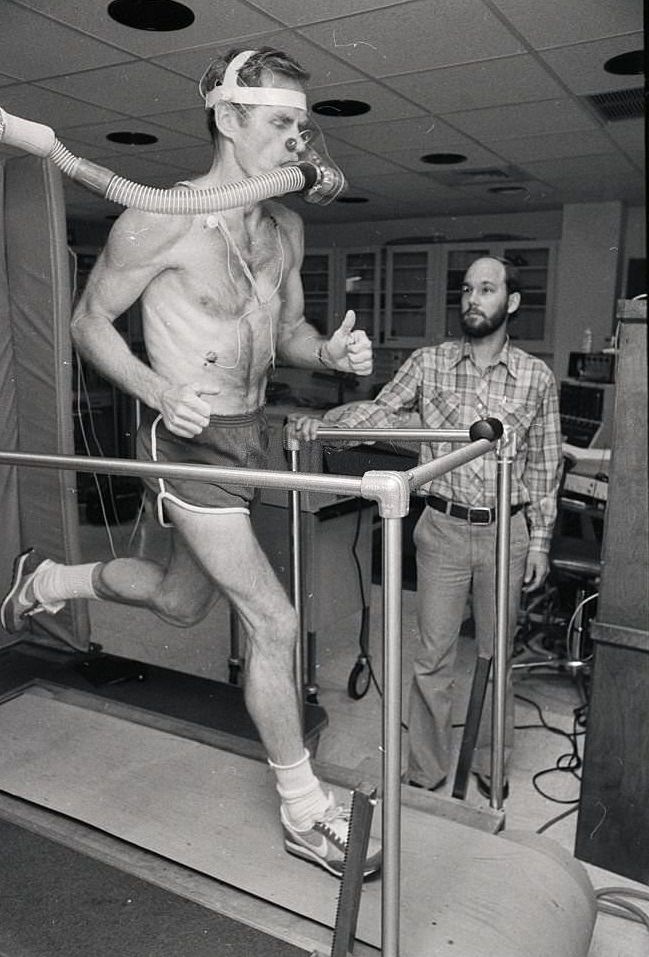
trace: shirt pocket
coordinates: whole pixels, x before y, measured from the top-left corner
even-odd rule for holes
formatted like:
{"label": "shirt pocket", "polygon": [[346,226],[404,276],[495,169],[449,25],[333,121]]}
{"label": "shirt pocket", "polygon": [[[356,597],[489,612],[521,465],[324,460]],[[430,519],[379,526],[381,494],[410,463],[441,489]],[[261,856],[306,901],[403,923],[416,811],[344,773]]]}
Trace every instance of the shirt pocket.
{"label": "shirt pocket", "polygon": [[503,398],[500,404],[500,411],[496,413],[496,417],[501,419],[504,425],[510,428],[515,433],[519,447],[523,446],[526,442],[528,432],[537,410],[536,406],[530,402],[518,401],[508,398]]}

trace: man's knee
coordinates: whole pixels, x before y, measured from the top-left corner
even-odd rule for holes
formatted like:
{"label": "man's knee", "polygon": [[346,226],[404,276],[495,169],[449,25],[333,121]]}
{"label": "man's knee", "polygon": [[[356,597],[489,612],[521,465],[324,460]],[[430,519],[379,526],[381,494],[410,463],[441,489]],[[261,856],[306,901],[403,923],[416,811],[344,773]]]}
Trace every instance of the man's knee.
{"label": "man's knee", "polygon": [[259,620],[253,627],[249,636],[252,641],[257,643],[261,647],[270,648],[276,651],[293,652],[297,640],[298,630],[297,617],[294,608],[286,601],[268,609],[263,619]]}
{"label": "man's knee", "polygon": [[203,601],[192,600],[185,595],[177,595],[161,592],[153,608],[154,612],[165,621],[179,628],[189,628],[201,622],[204,618],[210,606]]}

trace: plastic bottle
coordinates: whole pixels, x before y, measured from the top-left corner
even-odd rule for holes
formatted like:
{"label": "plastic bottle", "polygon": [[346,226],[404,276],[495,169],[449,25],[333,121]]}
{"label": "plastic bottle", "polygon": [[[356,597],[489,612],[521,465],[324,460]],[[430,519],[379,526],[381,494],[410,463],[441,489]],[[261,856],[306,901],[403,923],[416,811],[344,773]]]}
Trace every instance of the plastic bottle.
{"label": "plastic bottle", "polygon": [[582,345],[581,351],[584,353],[592,353],[592,342],[593,338],[591,328],[586,328],[583,334]]}

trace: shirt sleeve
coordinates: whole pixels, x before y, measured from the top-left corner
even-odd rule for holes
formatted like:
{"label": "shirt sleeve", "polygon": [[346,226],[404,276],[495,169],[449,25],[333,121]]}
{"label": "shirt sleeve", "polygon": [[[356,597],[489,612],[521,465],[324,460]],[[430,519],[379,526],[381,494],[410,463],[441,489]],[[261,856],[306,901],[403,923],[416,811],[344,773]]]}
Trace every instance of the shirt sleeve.
{"label": "shirt sleeve", "polygon": [[548,554],[557,513],[557,498],[562,468],[562,442],[558,396],[554,376],[549,372],[543,388],[537,413],[531,424],[527,438],[527,457],[523,479],[531,499],[527,511],[530,527],[530,548]]}
{"label": "shirt sleeve", "polygon": [[392,380],[385,385],[374,400],[355,403],[352,407],[340,414],[334,409],[324,415],[324,422],[348,429],[357,428],[395,428],[399,425],[404,413],[410,412],[417,408],[422,376],[422,370],[417,351],[406,360]]}

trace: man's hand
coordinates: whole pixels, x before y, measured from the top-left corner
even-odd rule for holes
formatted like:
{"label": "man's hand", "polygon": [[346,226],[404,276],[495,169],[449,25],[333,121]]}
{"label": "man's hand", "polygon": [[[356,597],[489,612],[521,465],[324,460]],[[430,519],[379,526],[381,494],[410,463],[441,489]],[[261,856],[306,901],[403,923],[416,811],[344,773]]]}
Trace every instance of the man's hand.
{"label": "man's hand", "polygon": [[338,371],[350,372],[363,376],[370,375],[373,367],[371,342],[363,330],[354,330],[356,319],[354,311],[348,310],[340,326],[322,347],[322,358],[325,364]]}
{"label": "man's hand", "polygon": [[221,390],[217,388],[207,390],[202,386],[191,384],[182,386],[173,384],[160,395],[159,410],[163,417],[164,424],[170,432],[183,437],[192,437],[197,435],[208,425],[211,411],[210,405],[200,396],[205,395],[217,395]]}
{"label": "man's hand", "polygon": [[530,549],[527,556],[523,587],[525,591],[530,592],[539,588],[545,580],[549,571],[549,559],[547,554],[534,549]]}
{"label": "man's hand", "polygon": [[[310,442],[317,439],[317,433],[319,428],[323,427],[323,420],[314,417],[292,415],[288,417],[287,426],[287,430],[289,438],[305,442]],[[328,424],[327,427],[332,427]]]}

